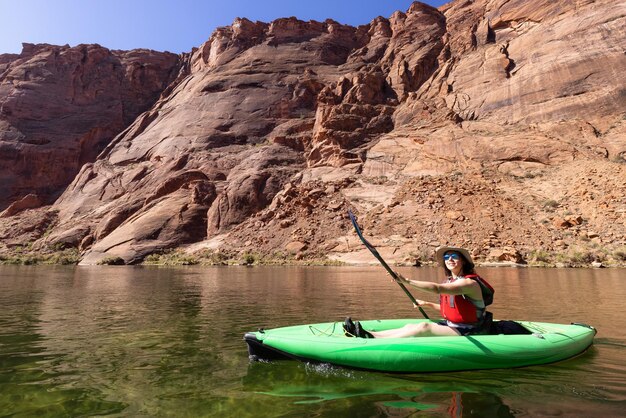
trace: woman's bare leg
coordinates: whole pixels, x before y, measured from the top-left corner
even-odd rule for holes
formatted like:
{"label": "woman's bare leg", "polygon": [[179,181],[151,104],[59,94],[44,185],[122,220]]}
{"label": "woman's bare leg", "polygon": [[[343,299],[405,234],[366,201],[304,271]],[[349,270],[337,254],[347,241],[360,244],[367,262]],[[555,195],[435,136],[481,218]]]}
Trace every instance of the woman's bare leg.
{"label": "woman's bare leg", "polygon": [[459,336],[460,334],[452,328],[447,326],[434,323],[429,323],[412,324],[408,324],[401,328],[379,331],[368,331],[376,338],[401,338],[421,336]]}

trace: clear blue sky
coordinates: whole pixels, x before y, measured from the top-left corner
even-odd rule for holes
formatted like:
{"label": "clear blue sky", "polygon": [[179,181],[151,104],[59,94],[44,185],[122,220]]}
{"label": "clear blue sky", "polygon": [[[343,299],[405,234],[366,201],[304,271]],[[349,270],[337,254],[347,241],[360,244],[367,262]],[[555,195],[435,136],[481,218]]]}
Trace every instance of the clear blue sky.
{"label": "clear blue sky", "polygon": [[[237,16],[268,22],[280,17],[295,16],[302,20],[323,20],[331,18],[341,23],[356,25],[368,23],[377,16],[389,17],[396,10],[406,11],[411,4],[410,0],[203,0],[0,0],[0,53],[21,53],[21,43],[47,43],[56,45],[90,43],[96,43],[111,49],[122,49],[147,48],[160,51],[187,52],[205,42],[217,26],[229,26]],[[450,0],[427,0],[422,2],[438,7]]]}

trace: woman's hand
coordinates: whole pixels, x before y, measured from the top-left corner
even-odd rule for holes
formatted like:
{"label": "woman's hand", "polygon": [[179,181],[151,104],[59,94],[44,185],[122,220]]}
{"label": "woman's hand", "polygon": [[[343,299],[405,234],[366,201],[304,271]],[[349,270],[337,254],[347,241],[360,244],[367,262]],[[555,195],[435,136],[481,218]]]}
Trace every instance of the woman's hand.
{"label": "woman's hand", "polygon": [[432,302],[416,299],[416,301],[418,304],[419,305],[414,305],[414,308],[418,308],[420,306],[424,306],[429,307],[436,310],[439,310],[439,304],[434,303]]}
{"label": "woman's hand", "polygon": [[400,274],[398,272],[397,277],[397,281],[396,279],[392,279],[395,281],[400,283],[409,284],[410,282],[410,281]]}

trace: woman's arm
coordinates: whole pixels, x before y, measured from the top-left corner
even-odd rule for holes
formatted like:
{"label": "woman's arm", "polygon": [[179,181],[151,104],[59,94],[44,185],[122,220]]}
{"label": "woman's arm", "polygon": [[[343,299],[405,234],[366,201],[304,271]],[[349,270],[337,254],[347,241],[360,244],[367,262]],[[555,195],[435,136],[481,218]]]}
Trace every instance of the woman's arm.
{"label": "woman's arm", "polygon": [[462,279],[449,283],[438,283],[414,280],[407,279],[400,275],[399,277],[406,283],[425,291],[438,294],[461,295],[467,295],[473,299],[481,299],[482,297],[480,286],[477,282],[471,279]]}
{"label": "woman's arm", "polygon": [[435,310],[439,311],[440,309],[440,304],[416,299],[417,303],[418,301],[419,306],[424,306],[429,307]]}
{"label": "woman's arm", "polygon": [[406,279],[407,283],[422,290],[424,290],[433,293],[438,293],[436,294],[442,293],[441,290],[441,285],[437,283],[431,282]]}

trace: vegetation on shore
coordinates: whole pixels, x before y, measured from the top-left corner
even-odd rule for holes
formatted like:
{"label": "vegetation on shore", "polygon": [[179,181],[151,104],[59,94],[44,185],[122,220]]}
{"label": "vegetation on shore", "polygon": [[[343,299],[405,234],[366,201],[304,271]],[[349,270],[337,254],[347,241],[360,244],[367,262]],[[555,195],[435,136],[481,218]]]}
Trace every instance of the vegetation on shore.
{"label": "vegetation on shore", "polygon": [[282,252],[275,252],[268,254],[264,254],[246,251],[242,252],[222,250],[202,250],[192,254],[179,250],[174,250],[158,254],[153,254],[147,257],[142,264],[147,265],[161,265],[165,266],[188,265],[216,266],[235,265],[315,265],[334,266],[343,265],[344,263],[328,259],[326,256],[319,254],[296,255]]}
{"label": "vegetation on shore", "polygon": [[3,253],[0,253],[0,265],[76,265],[80,260],[80,254],[78,250],[74,248],[48,251],[43,252],[20,248],[16,248],[11,251]]}
{"label": "vegetation on shore", "polygon": [[[230,250],[203,250],[193,253],[189,253],[181,249],[175,249],[159,253],[151,254],[144,259],[142,265],[175,266],[184,266],[188,265],[211,266],[246,265],[250,266],[264,265],[338,266],[347,264],[340,261],[329,259],[325,254],[312,252],[293,254],[282,252],[276,252],[265,254],[255,252]],[[535,250],[525,255],[523,265],[530,267],[573,267],[577,268],[596,267],[626,267],[626,247],[611,253],[600,248],[591,250],[573,250],[569,252],[557,253],[552,253],[542,250]],[[31,249],[19,247],[0,253],[0,265],[76,265],[80,260],[80,252],[74,248],[43,251],[35,251]],[[432,256],[421,253],[412,253],[405,261],[396,263],[396,265],[412,266],[435,265],[436,263]],[[100,261],[98,265],[125,265],[124,260],[118,257],[109,257]],[[476,259],[478,265],[513,265],[513,263],[499,262],[484,262]]]}

